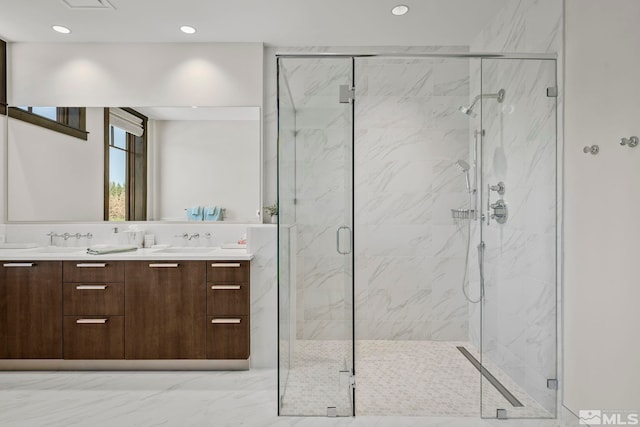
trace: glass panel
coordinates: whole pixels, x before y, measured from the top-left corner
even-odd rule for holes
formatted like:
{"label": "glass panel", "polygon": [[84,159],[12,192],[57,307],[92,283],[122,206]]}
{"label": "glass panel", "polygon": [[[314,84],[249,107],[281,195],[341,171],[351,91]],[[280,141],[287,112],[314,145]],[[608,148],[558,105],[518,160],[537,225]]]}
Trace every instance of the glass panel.
{"label": "glass panel", "polygon": [[[477,370],[460,349],[478,356],[477,340],[470,340],[470,309],[476,305],[466,300],[464,292],[477,302],[477,283],[469,285],[465,268],[474,272],[478,269],[474,254],[465,259],[469,236],[477,242],[477,227],[471,218],[474,196],[468,187],[477,188],[474,178],[473,131],[478,126],[457,109],[470,101],[469,58],[401,58],[376,57],[356,59],[355,146],[355,198],[356,254],[355,275],[357,396],[357,415],[376,415],[478,417],[480,381]],[[473,252],[478,243],[472,243]]]}
{"label": "glass panel", "polygon": [[114,147],[109,147],[109,221],[124,221],[126,218],[126,202],[127,196],[126,192],[127,160],[127,152]]}
{"label": "glass panel", "polygon": [[352,60],[343,58],[309,59],[286,58],[279,61],[279,183],[279,324],[280,338],[279,353],[280,415],[352,416],[353,412],[353,394],[349,379],[353,369],[353,279],[352,190],[353,186],[352,153],[353,149],[352,126],[352,104],[339,102],[340,85],[352,85]]}
{"label": "glass panel", "polygon": [[66,109],[67,121],[66,125],[79,129],[81,128],[80,123],[80,116],[81,108],[75,107],[70,107]]}
{"label": "glass panel", "polygon": [[[555,86],[556,62],[551,60],[483,59],[481,69],[481,123],[485,133],[482,139],[482,166],[481,207],[486,209],[482,230],[484,245],[484,298],[482,306],[482,364],[517,400],[511,402],[495,393],[496,387],[485,375],[482,380],[482,417],[493,418],[504,415],[509,418],[548,418],[556,416],[556,392],[547,382],[557,377],[556,320],[556,98],[547,96],[547,88]],[[497,94],[502,88],[504,92],[503,102]],[[499,184],[504,182],[504,192]]]}
{"label": "glass panel", "polygon": [[110,126],[111,134],[111,140],[110,144],[115,147],[122,148],[120,149],[127,150],[127,145],[126,143],[127,139],[126,135],[127,135],[126,131],[114,126]]}
{"label": "glass panel", "polygon": [[32,107],[32,113],[49,119],[55,121],[57,121],[57,107]]}
{"label": "glass panel", "polygon": [[296,262],[296,209],[295,202],[296,174],[295,161],[296,157],[295,134],[295,112],[284,69],[280,69],[278,85],[279,89],[278,96],[278,207],[279,226],[278,230],[279,268],[279,371],[279,395],[282,400],[287,389],[287,383],[293,357],[293,346],[296,335],[296,326],[295,322],[296,310],[295,304]]}

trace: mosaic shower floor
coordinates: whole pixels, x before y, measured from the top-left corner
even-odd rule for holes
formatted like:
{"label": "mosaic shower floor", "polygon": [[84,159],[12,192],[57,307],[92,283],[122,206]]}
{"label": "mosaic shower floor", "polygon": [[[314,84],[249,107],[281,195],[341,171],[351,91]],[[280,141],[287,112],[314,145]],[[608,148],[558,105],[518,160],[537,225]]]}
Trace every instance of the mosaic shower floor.
{"label": "mosaic shower floor", "polygon": [[[469,343],[446,341],[356,341],[356,415],[452,416],[459,417],[480,417],[480,392],[481,381],[479,372],[460,352],[456,347],[463,346],[477,358],[475,350]],[[345,358],[350,357],[350,346],[343,341],[320,341],[298,340],[295,345],[293,360],[282,401],[282,413],[289,415],[310,415],[327,416],[327,407],[336,407],[337,415],[348,415],[352,412],[348,383],[345,378],[340,378],[339,371],[345,368]],[[485,365],[502,384],[524,404],[524,408],[515,408],[492,386],[483,380],[483,399],[484,415],[494,414],[497,408],[507,409],[508,417],[551,417],[551,415],[495,366]]]}

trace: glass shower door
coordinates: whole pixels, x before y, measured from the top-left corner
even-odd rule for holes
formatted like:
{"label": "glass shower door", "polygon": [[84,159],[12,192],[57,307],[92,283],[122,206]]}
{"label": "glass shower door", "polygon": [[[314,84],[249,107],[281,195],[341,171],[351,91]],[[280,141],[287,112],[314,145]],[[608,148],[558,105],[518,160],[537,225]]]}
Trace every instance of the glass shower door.
{"label": "glass shower door", "polygon": [[[483,95],[481,106],[482,139],[481,204],[484,215],[479,250],[483,256],[484,296],[481,308],[481,361],[485,373],[481,381],[481,413],[484,418],[551,418],[556,416],[557,384],[557,295],[556,291],[557,263],[557,246],[556,67],[556,60],[510,59],[485,59],[481,63],[481,87]],[[504,98],[486,95],[497,94],[504,89]]]}
{"label": "glass shower door", "polygon": [[278,59],[278,126],[279,276],[279,414],[299,416],[350,416],[354,413],[352,380],[354,345],[353,314],[353,105],[349,99],[353,70],[352,58],[285,58]]}

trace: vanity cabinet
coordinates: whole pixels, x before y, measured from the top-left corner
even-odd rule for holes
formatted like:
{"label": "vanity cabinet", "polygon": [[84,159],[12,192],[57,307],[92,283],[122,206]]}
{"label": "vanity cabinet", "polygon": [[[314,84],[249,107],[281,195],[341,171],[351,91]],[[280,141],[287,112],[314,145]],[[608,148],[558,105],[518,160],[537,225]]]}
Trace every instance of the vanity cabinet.
{"label": "vanity cabinet", "polygon": [[125,358],[130,359],[204,359],[206,355],[205,349],[206,335],[205,321],[206,317],[206,276],[205,261],[127,261],[125,272],[126,281],[125,288]]}
{"label": "vanity cabinet", "polygon": [[64,359],[124,359],[124,271],[125,261],[102,261],[98,262],[74,261],[64,261],[63,266]]}
{"label": "vanity cabinet", "polygon": [[174,367],[177,360],[198,360],[206,366],[243,366],[247,367],[250,354],[250,261],[149,261],[127,260],[113,261],[101,259],[97,261],[16,261],[0,262],[0,359],[62,359],[59,366],[77,366],[66,361],[83,360],[82,367],[94,366],[100,369],[117,369],[121,366],[146,366],[144,360],[166,360],[167,365],[154,365]]}
{"label": "vanity cabinet", "polygon": [[207,359],[247,359],[250,354],[250,337],[249,304],[250,300],[249,261],[221,262],[207,262]]}
{"label": "vanity cabinet", "polygon": [[46,261],[24,262],[10,261],[1,263],[0,278],[0,358],[11,359],[51,359],[62,358],[63,345],[62,322],[62,263],[58,261]]}

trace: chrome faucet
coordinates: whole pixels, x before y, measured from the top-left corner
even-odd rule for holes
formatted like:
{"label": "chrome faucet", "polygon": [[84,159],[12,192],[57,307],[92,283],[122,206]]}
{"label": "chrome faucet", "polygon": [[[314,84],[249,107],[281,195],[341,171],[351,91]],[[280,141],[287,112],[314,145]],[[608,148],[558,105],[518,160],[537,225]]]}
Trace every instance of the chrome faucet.
{"label": "chrome faucet", "polygon": [[200,236],[199,233],[195,233],[190,236],[189,236],[188,240],[197,239],[199,239]]}
{"label": "chrome faucet", "polygon": [[78,233],[72,234],[66,232],[62,234],[58,234],[53,232],[51,232],[46,234],[46,235],[50,237],[50,246],[54,245],[53,239],[56,237],[60,238],[60,237],[64,239],[65,241],[72,237],[74,237],[79,240],[81,238],[85,237],[88,239],[92,239],[93,235],[89,232],[85,234]]}

